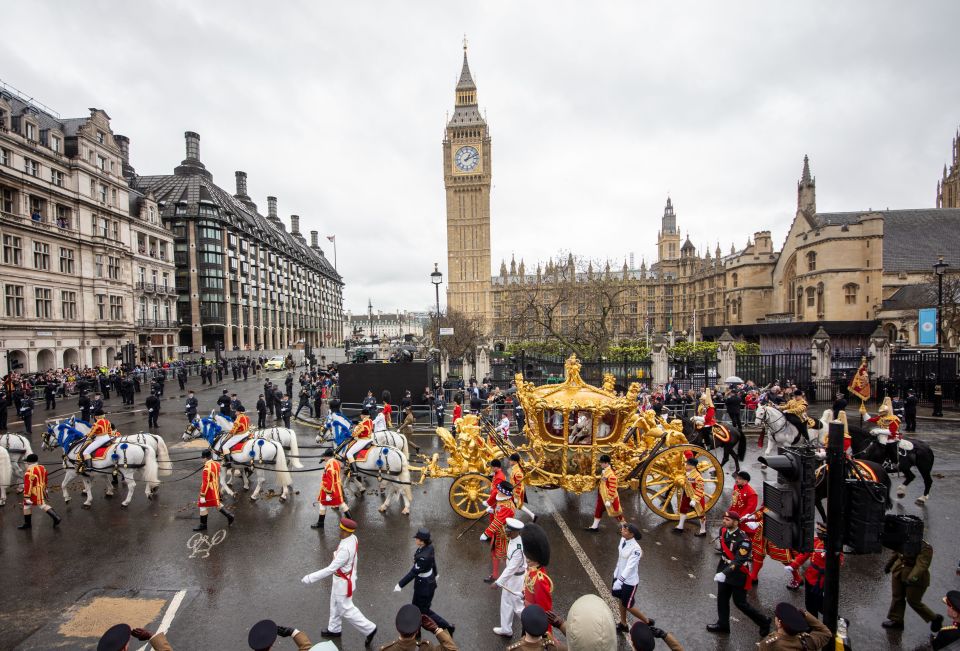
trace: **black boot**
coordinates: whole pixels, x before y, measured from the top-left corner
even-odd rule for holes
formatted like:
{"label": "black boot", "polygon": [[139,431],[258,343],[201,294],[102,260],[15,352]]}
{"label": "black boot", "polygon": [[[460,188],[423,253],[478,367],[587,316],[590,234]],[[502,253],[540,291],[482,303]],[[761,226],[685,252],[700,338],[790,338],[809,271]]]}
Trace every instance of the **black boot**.
{"label": "black boot", "polygon": [[345,518],[349,519],[353,519],[352,516],[349,511],[347,511],[343,513],[342,517]]}
{"label": "black boot", "polygon": [[24,514],[24,522],[16,528],[23,530],[26,529],[31,529],[32,527],[31,521],[32,515],[30,514]]}
{"label": "black boot", "polygon": [[228,521],[228,526],[232,525],[235,519],[235,516],[229,512],[226,508],[220,507],[222,508],[218,509],[220,513],[226,517]]}
{"label": "black boot", "polygon": [[324,514],[320,514],[316,523],[310,526],[313,529],[323,529],[325,516]]}
{"label": "black boot", "polygon": [[195,531],[203,531],[207,530],[207,521],[208,515],[200,515],[200,524],[192,529]]}
{"label": "black boot", "polygon": [[54,527],[58,526],[62,520],[61,516],[59,516],[52,508],[47,510],[47,514],[52,518]]}

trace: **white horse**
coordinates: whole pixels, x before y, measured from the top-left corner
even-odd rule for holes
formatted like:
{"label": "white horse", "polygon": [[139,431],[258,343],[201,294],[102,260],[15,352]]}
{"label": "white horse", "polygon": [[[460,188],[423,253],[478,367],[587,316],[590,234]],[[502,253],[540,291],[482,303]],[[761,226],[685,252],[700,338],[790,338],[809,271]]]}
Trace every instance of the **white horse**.
{"label": "white horse", "polygon": [[280,443],[285,449],[289,449],[291,459],[290,464],[293,468],[298,469],[303,468],[303,464],[299,461],[299,450],[297,436],[296,432],[292,429],[279,427],[252,430],[253,438],[261,438]]}
{"label": "white horse", "polygon": [[[356,459],[354,466],[359,472],[350,476],[349,481],[344,483],[345,491],[351,483],[359,484],[361,493],[366,490],[360,477],[374,476],[378,479],[379,487],[384,499],[378,510],[383,514],[394,500],[403,502],[402,515],[409,515],[412,502],[408,456],[402,448],[374,444],[365,449],[366,455]],[[380,432],[377,434],[389,434],[392,432]],[[391,433],[404,439],[399,433]]]}
{"label": "white horse", "polygon": [[826,446],[829,429],[829,425],[834,419],[834,415],[831,408],[825,409],[819,422],[822,428],[808,427],[808,433],[810,434],[811,440],[816,440],[822,446]]}
{"label": "white horse", "polygon": [[776,450],[777,446],[790,444],[795,440],[799,433],[795,426],[791,424],[780,410],[768,404],[757,405],[755,421],[755,425],[763,428],[767,441],[764,456],[770,455]]}
{"label": "white horse", "polygon": [[[168,449],[161,435],[141,431],[136,434],[122,435],[114,437],[114,442],[127,442],[150,447],[155,453],[159,469],[159,476],[168,476],[172,474],[173,469]],[[48,425],[48,431],[52,428],[55,433],[59,433],[59,429],[63,427],[72,427],[86,436],[92,428],[92,424],[82,420],[72,418],[61,421],[54,421]]]}
{"label": "white horse", "polygon": [[0,446],[0,506],[5,506],[6,502],[6,495],[7,487],[11,486],[12,472],[11,460],[6,448]]}
{"label": "white horse", "polygon": [[[7,433],[0,436],[0,446],[7,454],[7,462],[10,466],[14,477],[16,480],[18,494],[22,492],[23,477],[25,470],[23,466],[23,461],[25,457],[33,452],[31,444],[29,440],[26,436],[18,434]],[[12,478],[8,478],[4,485],[9,484]],[[0,507],[4,502],[0,498]]]}
{"label": "white horse", "polygon": [[[91,463],[93,472],[104,474],[118,473],[119,481],[126,483],[128,491],[126,497],[121,503],[121,507],[127,507],[132,499],[136,484],[137,471],[142,472],[142,479],[146,482],[145,493],[147,499],[152,499],[153,494],[159,486],[159,469],[155,452],[151,447],[125,442],[112,441],[106,445],[104,455],[97,454]],[[81,448],[86,445],[86,439],[75,429],[68,426],[55,433],[50,428],[42,441],[42,449],[53,449],[60,446],[63,450],[63,465],[66,472],[60,489],[66,504],[71,500],[67,485],[79,475],[87,498],[81,507],[88,510],[92,504],[92,480],[89,474],[77,475],[77,456]],[[114,496],[114,485],[108,481],[106,493],[107,498]]]}
{"label": "white horse", "polygon": [[242,442],[242,446],[233,451],[221,452],[217,444],[229,438],[229,431],[222,429],[215,419],[206,417],[194,419],[182,436],[183,442],[199,438],[205,438],[210,446],[215,459],[223,461],[226,466],[220,476],[222,489],[230,496],[236,495],[230,486],[232,478],[239,475],[242,479],[244,491],[249,489],[249,476],[256,471],[257,479],[255,487],[250,496],[251,501],[258,500],[265,480],[265,466],[274,466],[281,489],[280,501],[284,502],[288,499],[292,485],[292,477],[289,471],[283,447],[280,443],[262,438],[250,438]]}

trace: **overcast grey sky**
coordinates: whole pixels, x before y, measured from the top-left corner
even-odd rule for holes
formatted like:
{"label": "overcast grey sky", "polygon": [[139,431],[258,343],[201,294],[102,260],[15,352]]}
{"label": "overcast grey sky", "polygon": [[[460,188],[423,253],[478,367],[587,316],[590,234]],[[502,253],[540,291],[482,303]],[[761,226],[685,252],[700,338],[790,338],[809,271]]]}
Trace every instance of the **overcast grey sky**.
{"label": "overcast grey sky", "polygon": [[441,140],[462,58],[462,37],[468,34],[470,63],[493,137],[492,272],[513,253],[531,265],[564,250],[621,264],[630,251],[651,263],[665,196],[672,195],[680,228],[699,246],[741,247],[754,230],[771,229],[779,248],[795,210],[795,190],[805,152],[810,155],[821,211],[930,207],[960,119],[959,2],[654,3],[628,2],[352,2],[142,1],[20,2],[4,7],[4,38],[0,40],[0,77],[68,117],[83,116],[92,105],[107,110],[115,132],[130,136],[132,163],[140,174],[170,173],[184,156],[183,131],[201,134],[201,158],[221,186],[233,190],[235,169],[248,171],[250,193],[264,212],[267,194],[278,196],[280,215],[300,214],[302,230],[336,235],[347,308],[363,312],[370,297],[375,309],[425,309],[434,302],[429,274],[437,260],[446,275]]}

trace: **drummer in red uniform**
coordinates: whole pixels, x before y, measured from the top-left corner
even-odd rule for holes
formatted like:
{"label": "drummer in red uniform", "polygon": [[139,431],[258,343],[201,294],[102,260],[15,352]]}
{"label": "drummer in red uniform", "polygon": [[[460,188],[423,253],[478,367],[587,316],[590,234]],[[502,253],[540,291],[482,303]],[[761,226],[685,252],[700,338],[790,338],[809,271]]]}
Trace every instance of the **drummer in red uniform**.
{"label": "drummer in red uniform", "polygon": [[228,520],[228,526],[232,524],[235,519],[233,515],[223,507],[220,498],[220,476],[221,468],[220,463],[212,459],[211,449],[204,449],[201,454],[205,461],[202,471],[200,492],[197,504],[200,511],[200,524],[192,530],[197,531],[207,531],[208,508],[214,508],[221,512]]}
{"label": "drummer in red uniform", "polygon": [[524,606],[538,605],[546,612],[553,611],[553,582],[549,576],[546,567],[549,563],[550,557],[550,544],[545,532],[540,526],[534,523],[527,523],[520,534],[523,545],[523,552],[526,559],[527,569],[524,579]]}
{"label": "drummer in red uniform", "polygon": [[44,466],[40,465],[36,454],[32,453],[25,457],[25,461],[30,464],[25,471],[23,478],[24,483],[23,494],[23,512],[24,522],[16,528],[21,529],[30,529],[32,525],[32,507],[36,506],[49,515],[53,520],[53,527],[60,525],[61,517],[45,502],[45,495],[47,480],[47,472]]}
{"label": "drummer in red uniform", "polygon": [[326,510],[328,507],[339,510],[343,517],[351,518],[344,496],[341,477],[342,467],[340,461],[334,457],[333,448],[329,448],[322,454],[326,461],[321,481],[321,485],[317,500],[319,504],[319,516],[317,522],[310,527],[314,529],[323,529]]}
{"label": "drummer in red uniform", "polygon": [[499,562],[506,559],[506,552],[509,541],[507,537],[505,528],[507,519],[515,516],[513,497],[514,486],[509,482],[504,480],[497,484],[496,507],[492,514],[489,525],[480,537],[481,541],[485,542],[489,541],[491,548],[492,574],[484,579],[484,583],[493,583],[499,576]]}

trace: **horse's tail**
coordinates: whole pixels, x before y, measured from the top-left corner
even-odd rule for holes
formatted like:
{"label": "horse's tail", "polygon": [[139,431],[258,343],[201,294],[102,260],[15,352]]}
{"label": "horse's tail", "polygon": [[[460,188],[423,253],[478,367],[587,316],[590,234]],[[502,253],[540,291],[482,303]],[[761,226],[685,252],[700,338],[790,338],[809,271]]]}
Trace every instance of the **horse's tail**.
{"label": "horse's tail", "polygon": [[145,445],[140,447],[144,450],[144,463],[143,478],[145,482],[152,486],[159,486],[159,476],[158,478],[159,468],[157,461],[157,456],[152,447]]}
{"label": "horse's tail", "polygon": [[276,442],[276,451],[275,466],[278,477],[278,481],[281,487],[288,486],[292,486],[293,480],[288,468],[286,457],[283,447],[279,442]]}
{"label": "horse's tail", "polygon": [[0,446],[0,486],[9,487],[11,486],[12,467],[10,457],[7,451],[4,447]]}
{"label": "horse's tail", "polygon": [[157,442],[157,460],[159,467],[159,476],[169,476],[173,470],[169,455],[168,449],[161,435],[154,435]]}
{"label": "horse's tail", "polygon": [[292,428],[287,430],[290,434],[290,453],[292,458],[290,464],[293,468],[298,469],[303,468],[303,465],[299,459],[299,453],[298,438],[296,433]]}

